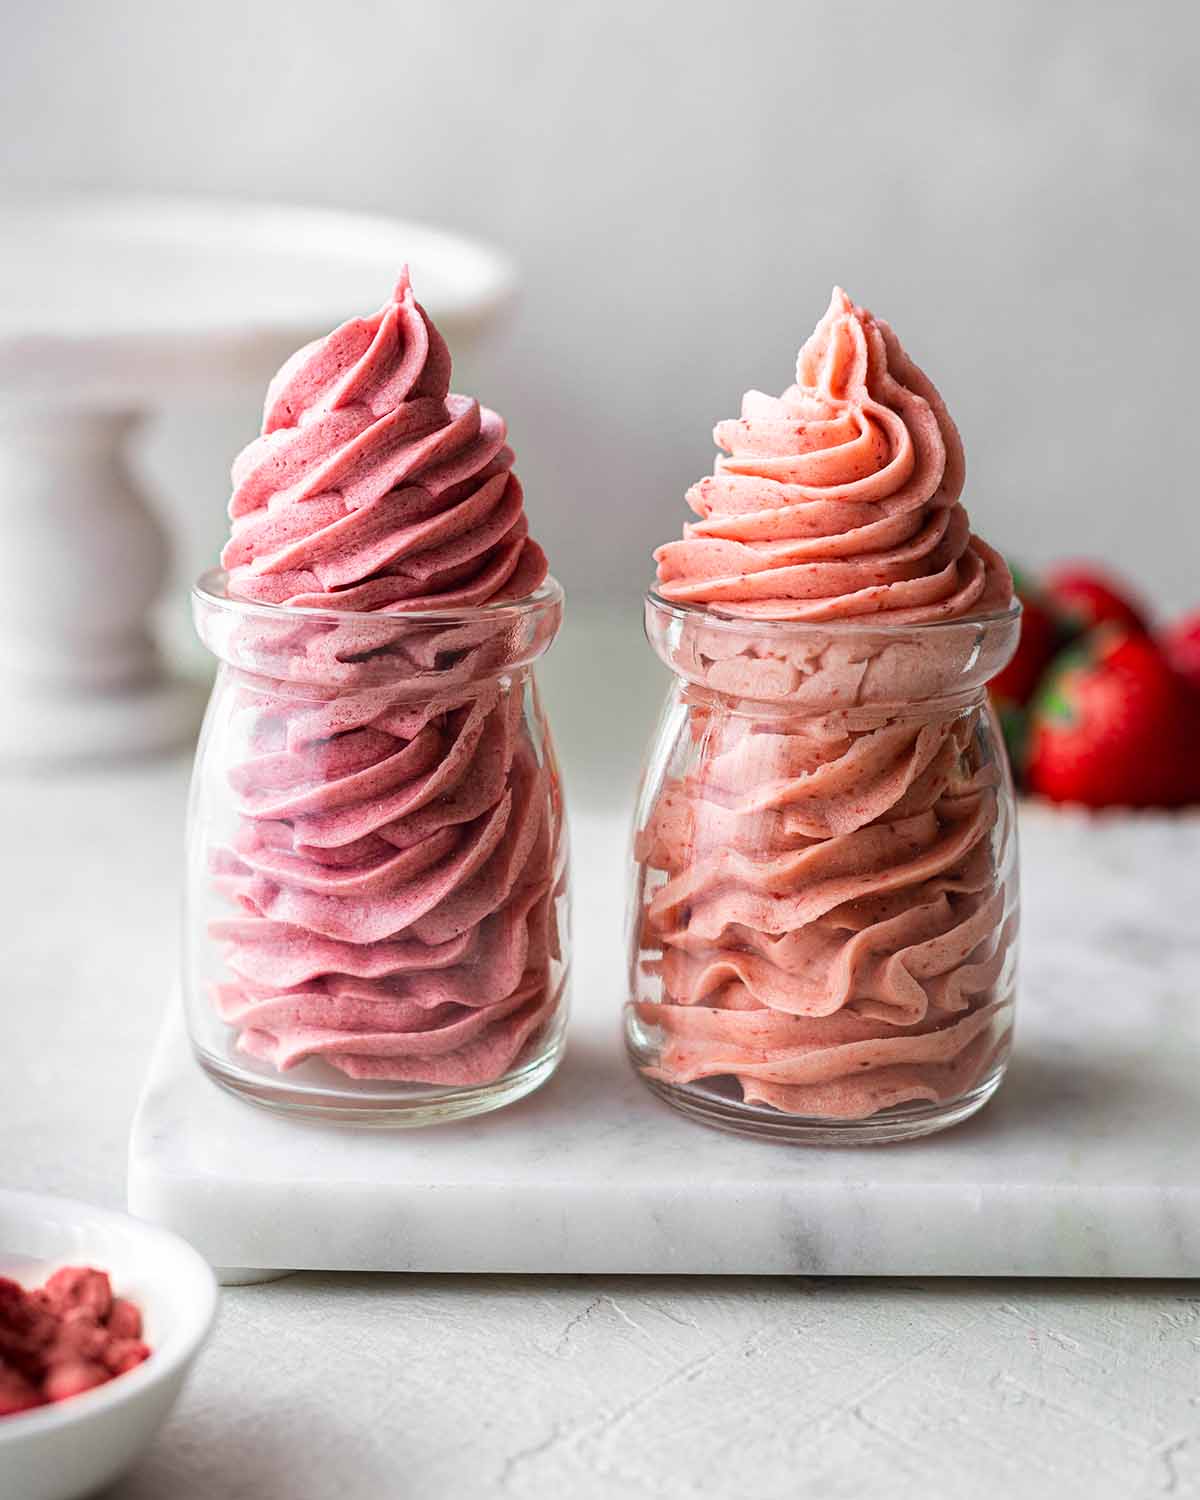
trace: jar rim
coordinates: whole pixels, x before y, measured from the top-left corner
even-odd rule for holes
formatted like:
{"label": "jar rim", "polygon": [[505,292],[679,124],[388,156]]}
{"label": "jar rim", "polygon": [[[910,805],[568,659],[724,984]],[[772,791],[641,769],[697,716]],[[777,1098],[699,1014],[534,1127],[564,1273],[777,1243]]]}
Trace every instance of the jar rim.
{"label": "jar rim", "polygon": [[228,592],[228,571],[214,567],[201,574],[191,588],[191,597],[196,604],[243,617],[257,618],[279,624],[286,621],[335,624],[360,623],[378,627],[393,624],[398,632],[417,626],[453,627],[482,621],[515,622],[531,615],[561,609],[566,594],[556,578],[548,574],[537,590],[518,599],[478,605],[393,611],[358,611],[330,608],[315,608],[273,604],[244,599]]}
{"label": "jar rim", "polygon": [[889,622],[884,613],[846,618],[787,620],[766,617],[716,613],[710,605],[680,603],[666,599],[652,587],[645,592],[645,604],[659,613],[682,621],[703,619],[705,627],[742,634],[749,631],[801,637],[811,633],[827,637],[831,632],[877,636],[881,634],[909,637],[971,627],[1001,626],[1015,624],[1022,612],[1021,601],[1015,596],[1005,608],[926,621]]}

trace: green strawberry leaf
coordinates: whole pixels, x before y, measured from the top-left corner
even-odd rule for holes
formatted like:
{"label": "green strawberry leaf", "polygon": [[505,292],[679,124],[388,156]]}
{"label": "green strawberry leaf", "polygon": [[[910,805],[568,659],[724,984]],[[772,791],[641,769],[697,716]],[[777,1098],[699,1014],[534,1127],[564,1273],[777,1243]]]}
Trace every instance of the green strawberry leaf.
{"label": "green strawberry leaf", "polygon": [[996,705],[1000,726],[1014,776],[1020,784],[1025,768],[1029,737],[1029,715],[1022,707],[1012,702],[1001,700]]}
{"label": "green strawberry leaf", "polygon": [[1038,709],[1041,715],[1066,725],[1072,724],[1075,719],[1074,706],[1064,690],[1061,680],[1056,680],[1039,696]]}
{"label": "green strawberry leaf", "polygon": [[1077,720],[1077,708],[1074,679],[1081,673],[1089,669],[1095,660],[1094,644],[1090,638],[1086,637],[1063,649],[1052,662],[1043,679],[1032,707],[1035,718],[1050,720],[1064,726],[1072,725]]}

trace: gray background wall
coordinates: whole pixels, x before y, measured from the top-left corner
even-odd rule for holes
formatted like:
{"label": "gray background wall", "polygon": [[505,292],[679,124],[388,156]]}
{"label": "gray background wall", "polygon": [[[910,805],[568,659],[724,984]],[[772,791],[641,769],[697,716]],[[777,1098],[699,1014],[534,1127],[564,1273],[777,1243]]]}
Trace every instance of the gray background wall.
{"label": "gray background wall", "polygon": [[[679,529],[684,487],[710,465],[712,422],[733,412],[744,387],[780,388],[835,279],[891,322],[945,393],[968,442],[970,507],[979,530],[1032,565],[1077,549],[1121,560],[1149,592],[1175,604],[1199,603],[1200,506],[1195,479],[1197,184],[1196,5],[1009,0],[1004,4],[662,0],[658,3],[318,3],[314,0],[17,4],[8,0],[0,67],[1,189],[88,187],[201,191],[371,209],[430,219],[493,239],[519,260],[524,288],[519,311],[473,366],[479,396],[508,414],[536,527],[576,598],[630,596],[646,581],[650,547]],[[255,412],[240,404],[171,421],[146,451],[165,504],[185,519],[185,571],[219,541],[230,451],[250,434]]]}

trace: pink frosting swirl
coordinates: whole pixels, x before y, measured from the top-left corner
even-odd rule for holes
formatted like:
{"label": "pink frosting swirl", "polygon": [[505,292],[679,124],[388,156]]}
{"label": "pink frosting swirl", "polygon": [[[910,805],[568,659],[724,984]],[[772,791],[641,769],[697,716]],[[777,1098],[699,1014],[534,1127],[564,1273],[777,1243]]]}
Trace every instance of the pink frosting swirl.
{"label": "pink frosting swirl", "polygon": [[[861,1118],[900,1103],[951,1101],[985,1077],[1007,1048],[1017,918],[1012,845],[999,768],[983,721],[982,682],[1012,652],[1011,581],[1001,558],[971,533],[960,499],[965,468],[959,435],[934,387],[907,357],[890,329],[839,291],[797,360],[797,383],[778,398],[748,393],[740,420],[719,423],[715,437],[727,456],[687,496],[699,519],[657,552],[659,596],[693,608],[675,628],[660,623],[650,602],[651,635],[682,678],[689,748],[683,770],[665,781],[637,838],[637,856],[648,871],[640,935],[642,988],[635,1014],[659,1039],[647,1073],[675,1085],[734,1078],[745,1101],[808,1117]],[[988,628],[944,623],[980,616],[993,620]]]}
{"label": "pink frosting swirl", "polygon": [[976,714],[930,709],[918,718],[830,716],[769,722],[695,710],[692,727],[706,745],[693,774],[666,785],[638,842],[638,857],[666,879],[649,890],[641,941],[648,971],[661,981],[661,999],[641,1001],[638,1014],[665,1037],[653,1076],[677,1083],[736,1076],[745,1098],[794,1114],[858,1118],[903,1101],[944,1101],[963,1093],[994,1063],[1007,1036],[1017,893],[1007,878],[1010,835],[998,801],[999,773],[975,747]]}
{"label": "pink frosting swirl", "polygon": [[509,1070],[532,1031],[545,1021],[556,997],[549,981],[549,961],[561,958],[554,912],[557,808],[522,723],[520,697],[490,683],[475,694],[401,705],[388,689],[339,700],[334,734],[327,707],[290,698],[275,684],[258,682],[241,689],[241,708],[252,724],[254,755],[230,773],[240,824],[232,846],[217,846],[211,863],[220,888],[245,915],[212,925],[232,976],[214,992],[220,1016],[240,1031],[241,1048],[284,1069],[316,1056],[354,1077],[461,1084],[486,1082]]}
{"label": "pink frosting swirl", "polygon": [[503,419],[470,397],[449,394],[451,362],[446,345],[413,293],[405,270],[389,302],[373,316],[350,320],[328,336],[301,349],[283,366],[268,388],[261,434],[239,456],[233,467],[232,534],[221,555],[232,592],[248,599],[290,606],[385,612],[470,606],[531,594],[547,576],[546,556],[530,536]]}
{"label": "pink frosting swirl", "polygon": [[966,470],[960,437],[935,387],[909,359],[886,323],[854,305],[839,287],[826,313],[798,355],[796,383],[777,398],[752,390],[743,399],[741,419],[719,422],[714,437],[724,452],[711,475],[688,490],[687,501],[701,520],[685,525],[683,539],[657,549],[659,594],[672,602],[702,605],[722,613],[778,620],[831,620],[881,614],[892,624],[951,618],[1003,605],[1011,596],[1011,580],[997,553],[972,535],[960,499]]}
{"label": "pink frosting swirl", "polygon": [[[231,837],[208,852],[215,884],[239,914],[211,925],[227,971],[212,987],[214,1005],[244,1051],[280,1071],[314,1060],[355,1078],[452,1086],[484,1085],[508,1073],[555,1016],[563,985],[557,906],[565,885],[561,792],[535,704],[526,715],[527,672],[501,604],[532,594],[546,579],[546,557],[531,539],[502,419],[470,398],[449,394],[450,356],[403,274],[386,307],[302,349],[278,372],[267,393],[262,433],[234,463],[231,538],[223,553],[230,596],[293,611],[239,615],[221,653],[234,668],[228,717],[235,746],[227,773],[236,821]],[[406,616],[433,608],[457,612],[445,621]]]}

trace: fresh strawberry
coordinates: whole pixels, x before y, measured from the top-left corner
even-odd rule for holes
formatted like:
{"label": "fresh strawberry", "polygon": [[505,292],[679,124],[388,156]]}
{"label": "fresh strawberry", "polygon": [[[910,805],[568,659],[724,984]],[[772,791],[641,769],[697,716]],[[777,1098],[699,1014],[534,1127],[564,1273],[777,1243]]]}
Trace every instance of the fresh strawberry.
{"label": "fresh strawberry", "polygon": [[1132,633],[1146,632],[1147,628],[1145,612],[1134,600],[1122,581],[1088,563],[1073,563],[1058,566],[1046,578],[1046,596],[1071,635],[1080,634],[1100,624],[1110,623],[1122,626]]}
{"label": "fresh strawberry", "polygon": [[1105,625],[1068,649],[1058,660],[1033,706],[1027,764],[1029,788],[1054,801],[1075,802],[1090,806],[1174,806],[1200,795],[1200,700],[1150,637]]}
{"label": "fresh strawberry", "polygon": [[1196,611],[1178,621],[1167,630],[1163,639],[1164,649],[1175,670],[1189,681],[1200,692],[1200,611]]}
{"label": "fresh strawberry", "polygon": [[1058,625],[1052,612],[1036,585],[1022,572],[1013,568],[1014,591],[1022,606],[1019,643],[1013,657],[992,681],[990,688],[997,705],[1026,705],[1032,697],[1043,673],[1055,654],[1059,644]]}

